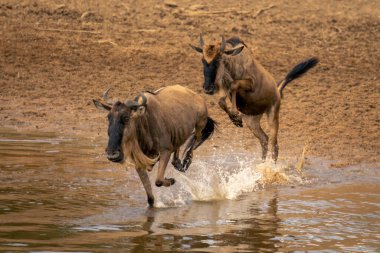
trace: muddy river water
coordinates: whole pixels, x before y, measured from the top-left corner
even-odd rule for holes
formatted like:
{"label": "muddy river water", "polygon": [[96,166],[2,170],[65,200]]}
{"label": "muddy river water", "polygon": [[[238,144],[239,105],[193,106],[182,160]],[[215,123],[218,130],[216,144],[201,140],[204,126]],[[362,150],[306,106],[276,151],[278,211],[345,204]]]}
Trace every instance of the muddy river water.
{"label": "muddy river water", "polygon": [[[282,170],[288,177],[290,183],[279,185],[263,184],[263,164],[251,158],[248,153],[217,150],[202,146],[196,155],[187,174],[176,172],[169,165],[168,174],[176,178],[176,184],[169,188],[154,188],[156,208],[148,208],[144,191],[136,173],[129,164],[122,166],[109,163],[103,154],[104,142],[64,138],[45,133],[24,133],[0,128],[0,251],[55,252],[209,252],[380,252],[380,187],[379,168],[366,166],[337,169],[328,168],[324,161],[316,158],[308,161],[301,176],[285,166]],[[155,169],[151,174],[151,180],[155,175]]]}

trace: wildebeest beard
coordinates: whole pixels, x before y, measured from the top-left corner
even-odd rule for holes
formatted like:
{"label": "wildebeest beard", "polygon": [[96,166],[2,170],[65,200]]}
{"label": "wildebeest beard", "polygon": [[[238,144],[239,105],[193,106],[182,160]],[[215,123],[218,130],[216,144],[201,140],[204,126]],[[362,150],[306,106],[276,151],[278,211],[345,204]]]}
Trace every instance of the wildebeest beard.
{"label": "wildebeest beard", "polygon": [[202,61],[204,69],[204,82],[203,89],[205,93],[211,95],[215,94],[218,89],[217,85],[215,85],[215,81],[219,64],[220,56],[217,56],[209,63],[208,64],[204,58]]}

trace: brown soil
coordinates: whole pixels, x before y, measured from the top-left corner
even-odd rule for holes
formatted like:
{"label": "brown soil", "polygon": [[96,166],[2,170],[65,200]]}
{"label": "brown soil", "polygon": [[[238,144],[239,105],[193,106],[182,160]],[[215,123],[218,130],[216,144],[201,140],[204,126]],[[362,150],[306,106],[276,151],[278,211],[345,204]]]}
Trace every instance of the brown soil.
{"label": "brown soil", "polygon": [[287,86],[282,104],[279,140],[281,157],[300,155],[305,141],[312,140],[308,155],[333,159],[336,167],[361,163],[379,164],[380,142],[379,126],[380,78],[380,10],[378,1],[283,1],[200,1],[196,4],[188,0],[175,2],[102,0],[86,1],[56,0],[31,1],[2,0],[0,4],[0,22],[1,26],[0,47],[0,121],[2,127],[10,127],[25,131],[34,130],[60,133],[61,135],[106,139],[106,124],[105,114],[96,110],[91,100],[99,97],[107,87],[113,86],[112,95],[121,99],[132,98],[142,90],[153,89],[172,84],[181,84],[194,90],[206,98],[213,118],[219,122],[219,131],[213,138],[232,145],[241,145],[259,153],[259,145],[247,128],[236,129],[217,105],[217,96],[212,97],[202,94],[201,85],[203,80],[201,58],[187,44],[198,44],[198,34],[203,31],[207,40],[217,40],[222,33],[227,37],[234,35],[240,36],[253,51],[257,58],[278,80],[282,79],[292,66],[301,60],[312,55],[318,56],[322,62],[304,77]]}

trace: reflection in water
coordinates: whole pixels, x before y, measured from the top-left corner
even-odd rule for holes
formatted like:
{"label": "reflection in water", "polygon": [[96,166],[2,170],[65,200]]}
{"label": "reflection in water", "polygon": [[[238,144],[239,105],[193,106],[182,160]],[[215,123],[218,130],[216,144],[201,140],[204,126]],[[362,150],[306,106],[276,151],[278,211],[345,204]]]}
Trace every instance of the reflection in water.
{"label": "reflection in water", "polygon": [[[158,209],[147,210],[146,214],[146,220],[142,225],[142,229],[148,233],[130,240],[134,245],[131,249],[132,252],[139,252],[143,249],[154,249],[158,251],[169,251],[172,249],[184,250],[188,249],[197,250],[201,250],[207,252],[226,252],[235,251],[239,249],[244,250],[265,249],[271,252],[278,247],[276,242],[270,239],[279,234],[277,232],[279,219],[276,217],[277,209],[277,199],[273,193],[255,196],[262,201],[259,205],[253,201],[246,198],[240,200],[237,205],[236,201],[229,200],[205,203],[203,202],[192,203],[192,205],[178,208]],[[274,197],[272,200],[268,197]]]}
{"label": "reflection in water", "polygon": [[[339,172],[312,165],[305,170],[312,183],[305,185],[293,183],[294,188],[284,186],[260,188],[257,183],[261,174],[246,165],[250,162],[244,153],[237,153],[233,156],[218,154],[218,158],[198,155],[187,175],[174,174],[178,182],[172,188],[154,189],[163,208],[147,208],[143,189],[135,172],[107,162],[102,153],[104,140],[94,142],[82,140],[60,138],[53,134],[30,133],[24,134],[0,129],[0,243],[0,251],[49,251],[96,252],[120,250],[125,252],[184,251],[217,252],[278,252],[301,251],[378,252],[380,236],[380,193],[379,176],[377,170],[349,169]],[[220,161],[220,157],[230,157]]]}

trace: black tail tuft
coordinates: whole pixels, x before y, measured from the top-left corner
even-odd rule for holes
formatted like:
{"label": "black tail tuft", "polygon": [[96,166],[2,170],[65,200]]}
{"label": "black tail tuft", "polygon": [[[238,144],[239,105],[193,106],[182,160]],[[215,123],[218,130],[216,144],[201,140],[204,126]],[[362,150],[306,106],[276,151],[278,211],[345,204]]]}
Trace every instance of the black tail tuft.
{"label": "black tail tuft", "polygon": [[199,147],[199,146],[203,144],[203,142],[207,140],[207,139],[211,137],[214,132],[215,128],[216,130],[217,123],[211,118],[209,117],[208,116],[206,125],[202,131],[202,134],[200,142],[194,147],[194,150]]}
{"label": "black tail tuft", "polygon": [[296,65],[287,75],[285,79],[289,82],[297,78],[298,78],[304,74],[310,69],[317,65],[319,61],[318,58],[314,57],[312,57]]}
{"label": "black tail tuft", "polygon": [[300,77],[304,74],[309,70],[314,67],[318,64],[319,60],[317,57],[310,57],[310,58],[306,60],[301,62],[294,67],[293,68],[287,75],[283,81],[279,83],[280,87],[279,86],[280,92],[282,95],[282,91],[286,86],[286,85],[295,79]]}

